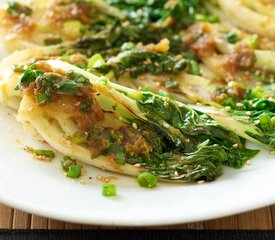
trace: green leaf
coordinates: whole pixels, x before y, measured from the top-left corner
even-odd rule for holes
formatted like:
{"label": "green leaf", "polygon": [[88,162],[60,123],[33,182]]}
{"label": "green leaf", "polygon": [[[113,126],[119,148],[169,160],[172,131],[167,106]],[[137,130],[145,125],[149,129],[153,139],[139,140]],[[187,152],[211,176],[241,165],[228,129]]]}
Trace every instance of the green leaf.
{"label": "green leaf", "polygon": [[27,84],[27,85],[35,81],[38,77],[39,76],[43,74],[44,74],[44,72],[39,70],[31,69],[33,68],[28,68],[24,73],[19,82],[15,88],[15,90],[19,90],[19,88],[23,85]]}
{"label": "green leaf", "polygon": [[234,44],[239,40],[239,37],[236,33],[232,32],[228,32],[224,34],[224,36],[227,40],[229,43]]}
{"label": "green leaf", "polygon": [[78,85],[75,81],[71,80],[68,80],[60,84],[58,88],[58,92],[63,93],[68,93],[77,94],[79,90],[79,86]]}
{"label": "green leaf", "polygon": [[13,1],[8,1],[8,6],[7,11],[10,15],[18,17],[22,14],[23,15],[24,15],[28,16],[32,14],[32,9],[22,4],[17,2],[18,1],[11,0]]}
{"label": "green leaf", "polygon": [[44,39],[44,44],[47,46],[59,44],[63,42],[62,38],[60,37],[56,37],[58,38],[50,38]]}

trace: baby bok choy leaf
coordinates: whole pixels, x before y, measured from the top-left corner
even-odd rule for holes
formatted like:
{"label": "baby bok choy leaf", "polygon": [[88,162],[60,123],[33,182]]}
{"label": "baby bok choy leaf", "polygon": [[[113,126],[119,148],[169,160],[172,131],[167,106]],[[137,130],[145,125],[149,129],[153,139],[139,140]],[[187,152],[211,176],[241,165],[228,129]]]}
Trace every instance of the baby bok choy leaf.
{"label": "baby bok choy leaf", "polygon": [[[35,105],[34,109],[39,109],[36,114],[50,115],[49,129],[53,128],[54,122],[53,118],[58,117],[59,122],[73,121],[75,134],[66,133],[66,142],[73,139],[76,134],[85,133],[84,138],[78,143],[71,141],[72,144],[66,145],[66,152],[63,147],[59,149],[65,154],[70,151],[72,157],[84,162],[107,169],[137,176],[142,172],[149,172],[155,175],[160,180],[185,182],[212,181],[222,174],[223,164],[236,168],[241,168],[245,162],[255,156],[258,151],[246,149],[243,140],[231,131],[224,128],[206,114],[166,97],[149,92],[130,89],[110,82],[106,78],[102,79],[65,62],[51,60],[36,64],[36,70],[44,72],[33,81],[25,81],[24,89],[29,88],[22,101],[19,112],[19,120],[22,108],[29,109],[30,102]],[[36,93],[47,94],[49,85],[51,102],[45,102],[42,106],[34,101]],[[71,81],[78,87],[70,91],[60,91],[60,85]],[[36,116],[27,120],[37,126],[40,119]],[[89,109],[81,110],[81,102],[89,102]],[[49,84],[49,76],[59,76],[51,80],[55,82],[53,86]],[[80,154],[83,149],[91,154],[85,156]],[[79,146],[78,152],[70,150]],[[24,117],[30,118],[29,111]],[[50,142],[59,140],[45,139]],[[65,127],[65,123],[58,128]],[[47,132],[42,135],[47,137]]]}
{"label": "baby bok choy leaf", "polygon": [[217,111],[212,111],[208,108],[202,108],[202,110],[208,114],[220,124],[226,128],[230,129],[235,132],[240,136],[247,139],[257,143],[269,149],[274,150],[275,148],[275,102],[274,98],[275,96],[275,92],[274,85],[267,85],[269,86],[255,87],[247,90],[243,100],[238,104],[234,103],[233,105],[227,105],[226,109],[221,109]]}
{"label": "baby bok choy leaf", "polygon": [[200,107],[199,109],[204,112],[210,116],[219,124],[235,132],[240,136],[249,140],[257,143],[269,149],[274,150],[275,148],[275,114],[267,110],[257,111],[258,110],[249,111],[231,110],[233,109],[227,110],[219,110],[217,111],[213,109],[206,107]]}

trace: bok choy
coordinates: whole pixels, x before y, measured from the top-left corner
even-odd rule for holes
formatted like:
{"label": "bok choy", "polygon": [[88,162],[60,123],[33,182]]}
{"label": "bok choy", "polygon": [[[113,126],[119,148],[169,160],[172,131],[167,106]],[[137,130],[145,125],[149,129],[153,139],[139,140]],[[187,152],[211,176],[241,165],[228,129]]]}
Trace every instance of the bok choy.
{"label": "bok choy", "polygon": [[[150,172],[162,180],[187,182],[206,181],[212,181],[222,174],[223,164],[236,168],[241,168],[246,161],[254,157],[259,151],[245,148],[244,141],[233,132],[224,128],[206,114],[166,97],[148,92],[135,90],[111,83],[104,77],[99,78],[74,66],[64,62],[52,60],[37,62],[31,70],[37,73],[28,76],[38,76],[34,78],[25,77],[29,70],[26,71],[18,85],[19,89],[25,92],[19,111],[19,119],[23,122],[29,122],[54,148],[71,157],[95,166],[114,171],[137,176],[141,172]],[[48,101],[37,103],[36,96],[43,94],[48,97]],[[82,102],[89,102],[84,111],[81,107]],[[76,137],[83,136],[80,141],[74,141]],[[56,135],[52,135],[56,131],[61,131]],[[32,107],[33,111],[27,111]]]}

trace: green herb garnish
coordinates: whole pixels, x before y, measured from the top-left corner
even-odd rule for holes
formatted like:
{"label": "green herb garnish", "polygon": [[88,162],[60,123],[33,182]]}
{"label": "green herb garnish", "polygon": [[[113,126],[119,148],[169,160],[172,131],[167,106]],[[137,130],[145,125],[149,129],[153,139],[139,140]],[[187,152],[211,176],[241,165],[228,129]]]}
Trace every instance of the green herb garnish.
{"label": "green herb garnish", "polygon": [[104,184],[102,187],[102,195],[106,197],[113,197],[117,195],[116,185],[112,184]]}
{"label": "green herb garnish", "polygon": [[153,188],[157,186],[157,177],[151,173],[147,172],[143,172],[145,173],[141,173],[137,178],[137,181],[140,186],[142,187],[149,188]]}
{"label": "green herb garnish", "polygon": [[10,1],[9,0],[8,5],[7,11],[10,15],[15,16],[17,17],[21,15],[21,14],[24,15],[28,16],[32,14],[32,9],[19,3],[16,1]]}
{"label": "green herb garnish", "polygon": [[55,157],[55,152],[51,150],[40,150],[36,149],[38,150],[34,150],[34,154],[37,156],[41,156],[52,159],[53,158]]}
{"label": "green herb garnish", "polygon": [[71,165],[73,166],[69,166],[68,168],[67,175],[65,176],[72,178],[79,178],[81,174],[81,166],[77,165]]}
{"label": "green herb garnish", "polygon": [[58,38],[50,38],[44,39],[44,44],[47,46],[59,44],[63,42],[62,38],[60,37],[56,37]]}
{"label": "green herb garnish", "polygon": [[64,156],[62,160],[61,161],[61,166],[63,170],[67,172],[69,171],[69,167],[72,166],[76,165],[76,160],[75,160],[68,156]]}
{"label": "green herb garnish", "polygon": [[236,33],[232,32],[228,32],[224,34],[224,36],[227,40],[229,43],[234,44],[239,40],[239,37]]}

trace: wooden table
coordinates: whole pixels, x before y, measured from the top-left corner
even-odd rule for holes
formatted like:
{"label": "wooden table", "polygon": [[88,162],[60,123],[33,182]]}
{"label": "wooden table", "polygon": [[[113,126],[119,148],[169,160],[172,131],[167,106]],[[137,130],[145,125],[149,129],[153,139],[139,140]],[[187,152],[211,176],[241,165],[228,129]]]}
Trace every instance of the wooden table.
{"label": "wooden table", "polygon": [[[178,225],[157,227],[147,227],[141,229],[247,229],[268,230],[275,229],[275,205],[268,207],[257,210],[229,217],[209,221]],[[0,204],[0,228],[11,229],[139,229],[132,227],[133,228],[111,227],[105,227],[89,225],[82,225],[62,222],[33,215],[16,210]]]}

